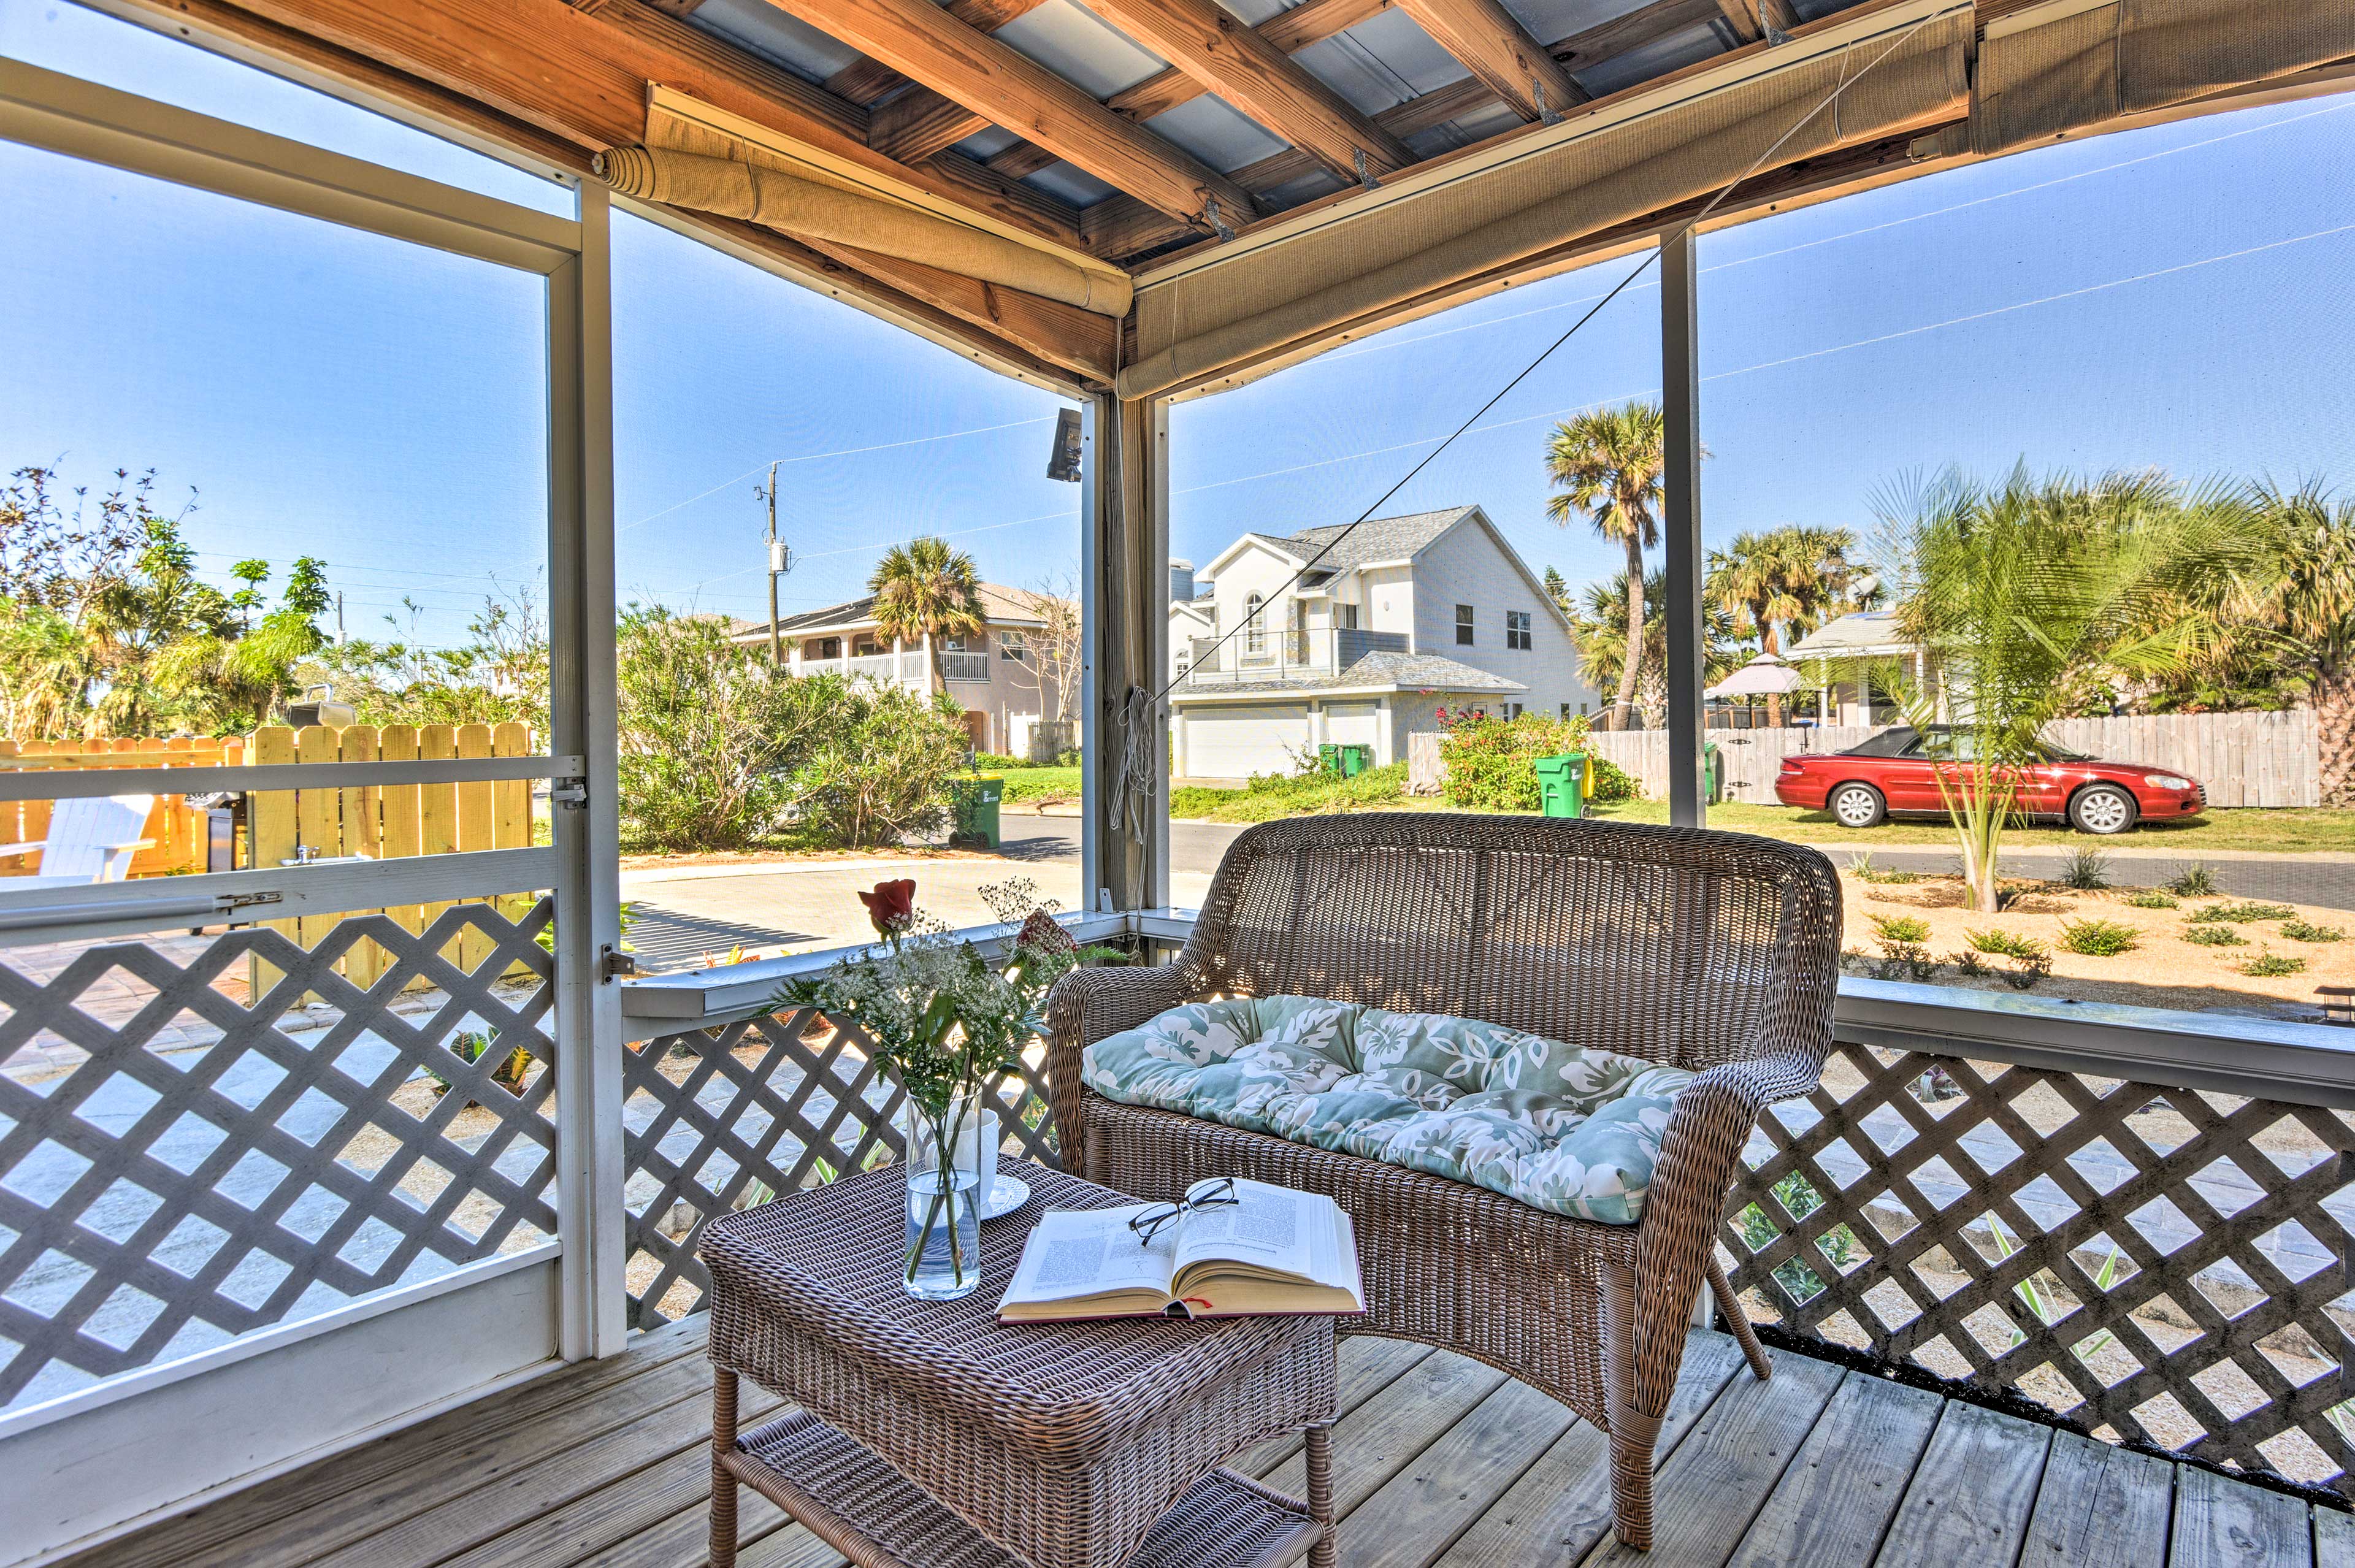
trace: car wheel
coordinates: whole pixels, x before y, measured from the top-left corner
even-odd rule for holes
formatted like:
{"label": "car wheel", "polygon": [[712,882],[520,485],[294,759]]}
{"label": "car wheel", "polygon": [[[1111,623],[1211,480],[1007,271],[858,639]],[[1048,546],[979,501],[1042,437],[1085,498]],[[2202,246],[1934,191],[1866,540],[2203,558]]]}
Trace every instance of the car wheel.
{"label": "car wheel", "polygon": [[1859,829],[1878,827],[1887,816],[1885,803],[1880,792],[1868,784],[1850,783],[1838,786],[1830,795],[1828,805],[1832,814],[1843,827]]}
{"label": "car wheel", "polygon": [[2133,827],[2138,816],[2138,808],[2132,795],[2115,785],[2100,784],[2083,789],[2070,802],[2068,816],[2073,826],[2081,832],[2103,836],[2120,834]]}

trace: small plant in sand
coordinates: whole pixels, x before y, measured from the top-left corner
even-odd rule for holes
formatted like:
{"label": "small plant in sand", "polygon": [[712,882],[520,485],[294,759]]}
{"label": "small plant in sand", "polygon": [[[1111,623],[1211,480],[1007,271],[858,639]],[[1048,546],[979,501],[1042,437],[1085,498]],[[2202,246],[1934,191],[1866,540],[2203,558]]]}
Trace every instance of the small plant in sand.
{"label": "small plant in sand", "polygon": [[2125,896],[2123,901],[2132,907],[2146,909],[2172,909],[2179,907],[2179,900],[2171,894],[2157,890],[2137,890]]}
{"label": "small plant in sand", "polygon": [[1917,917],[1872,915],[1871,920],[1878,938],[1885,944],[1891,943],[1922,943],[1928,939],[1930,932],[1926,922]]}
{"label": "small plant in sand", "polygon": [[2240,923],[2296,918],[2297,912],[2294,907],[2285,904],[2239,901],[2205,906],[2188,917],[2192,923]]}
{"label": "small plant in sand", "polygon": [[1892,869],[1885,869],[1878,866],[1871,852],[1866,851],[1855,855],[1849,864],[1849,873],[1863,882],[1879,885],[1911,884],[1923,880],[1923,873]]}
{"label": "small plant in sand", "polygon": [[2307,968],[2307,960],[2302,956],[2274,953],[2268,944],[2256,955],[2235,966],[2241,974],[2255,977],[2281,977],[2303,973]]}
{"label": "small plant in sand", "polygon": [[2185,898],[2213,896],[2222,891],[2211,871],[2203,863],[2197,862],[2162,884],[2167,891]]}
{"label": "small plant in sand", "polygon": [[1974,948],[1965,947],[1948,954],[1948,961],[1954,965],[1959,974],[1967,977],[1983,977],[1991,972],[1981,954]]}
{"label": "small plant in sand", "polygon": [[2140,946],[2138,930],[2121,923],[2097,919],[2062,923],[2059,943],[2066,951],[2082,955],[2118,956]]}
{"label": "small plant in sand", "polygon": [[2034,938],[2022,934],[1991,928],[1986,930],[1967,929],[1966,933],[1971,946],[1979,953],[2002,956],[2019,957],[2046,952],[2044,945]]}
{"label": "small plant in sand", "polygon": [[2342,928],[2311,923],[2300,917],[2285,922],[2279,928],[2280,933],[2287,939],[2309,943],[2331,943],[2344,940],[2345,933]]}
{"label": "small plant in sand", "polygon": [[2246,939],[2230,925],[2219,923],[2190,924],[2179,934],[2185,942],[2196,944],[2213,946],[2247,945]]}
{"label": "small plant in sand", "polygon": [[2062,886],[2078,891],[2098,891],[2111,887],[2109,855],[2098,848],[2085,848],[2074,851],[2056,880]]}

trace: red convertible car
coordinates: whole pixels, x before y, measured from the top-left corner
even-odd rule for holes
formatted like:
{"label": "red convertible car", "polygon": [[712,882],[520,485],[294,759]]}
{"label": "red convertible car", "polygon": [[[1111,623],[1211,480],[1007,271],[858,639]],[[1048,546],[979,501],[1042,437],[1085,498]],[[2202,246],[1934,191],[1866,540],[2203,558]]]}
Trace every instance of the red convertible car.
{"label": "red convertible car", "polygon": [[[1775,784],[1777,799],[1785,806],[1828,811],[1846,827],[1875,827],[1891,815],[1945,815],[1935,769],[1956,767],[1956,739],[1945,725],[1923,731],[1902,725],[1883,731],[1845,752],[1794,755],[1784,760]],[[2040,745],[2044,759],[2023,769],[2018,807],[2027,816],[2064,818],[2079,831],[2100,835],[2123,833],[2143,820],[2179,817],[2200,813],[2206,805],[2204,787],[2194,778],[2137,763],[2097,760],[2050,745]]]}

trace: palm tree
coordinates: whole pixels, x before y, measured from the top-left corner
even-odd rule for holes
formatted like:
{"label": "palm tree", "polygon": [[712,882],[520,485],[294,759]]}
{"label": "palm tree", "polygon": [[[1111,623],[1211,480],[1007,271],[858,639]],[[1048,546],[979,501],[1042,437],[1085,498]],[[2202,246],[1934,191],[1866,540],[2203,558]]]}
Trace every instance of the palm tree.
{"label": "palm tree", "polygon": [[[1569,607],[1573,640],[1589,677],[1599,683],[1621,682],[1625,673],[1625,630],[1618,618],[1627,595],[1624,575],[1614,574],[1611,579],[1587,585],[1582,606]],[[1667,684],[1666,589],[1663,572],[1654,571],[1646,586],[1643,640],[1635,667],[1636,703],[1650,722],[1664,716]],[[1732,615],[1718,605],[1708,604],[1703,613],[1703,681],[1710,685],[1728,677],[1745,661],[1748,652]]]}
{"label": "palm tree", "polygon": [[[1780,655],[1779,629],[1786,627],[1803,634],[1813,630],[1846,594],[1854,536],[1847,530],[1791,526],[1763,533],[1738,534],[1725,551],[1710,551],[1705,596],[1736,619],[1745,634],[1757,635],[1763,654]],[[1781,695],[1767,695],[1770,725],[1782,724]]]}
{"label": "palm tree", "polygon": [[890,548],[872,574],[868,586],[876,598],[874,613],[880,632],[907,643],[930,638],[930,677],[933,691],[946,690],[943,643],[947,636],[977,636],[986,625],[974,562],[968,554],[953,549],[943,538],[923,537]]}
{"label": "palm tree", "polygon": [[2355,504],[2341,503],[2334,509],[2326,492],[2310,485],[2291,495],[2271,487],[2257,492],[2264,543],[2278,565],[2273,578],[2243,600],[2276,647],[2277,667],[2303,680],[2315,710],[2322,805],[2342,808],[2355,806]]}
{"label": "palm tree", "polygon": [[[2180,671],[2219,644],[2222,627],[2209,615],[2160,613],[2217,581],[2260,586],[2273,576],[2260,508],[2243,493],[2214,486],[2189,489],[2156,475],[2110,475],[2087,483],[2063,475],[2038,480],[2019,466],[1998,485],[1981,485],[1948,473],[1891,509],[1885,507],[1902,579],[1897,618],[1901,638],[1921,645],[1937,666],[1953,709],[1951,761],[1933,773],[1958,840],[1965,880],[1980,912],[1996,911],[2001,837],[2014,815],[2019,769],[2041,757],[2039,733],[2051,720],[2083,709],[2091,694]],[[1918,725],[1934,718],[1924,692],[1901,662],[1876,674]]]}
{"label": "palm tree", "polygon": [[[1604,538],[1619,541],[1626,551],[1625,644],[1640,644],[1645,618],[1644,550],[1658,544],[1657,507],[1664,494],[1664,413],[1659,404],[1632,401],[1613,408],[1592,411],[1558,423],[1548,438],[1546,460],[1550,483],[1561,492],[1548,499],[1548,516],[1566,528],[1574,516],[1583,516]],[[1623,661],[1613,711],[1613,728],[1625,728],[1633,711],[1637,668],[1635,661]]]}

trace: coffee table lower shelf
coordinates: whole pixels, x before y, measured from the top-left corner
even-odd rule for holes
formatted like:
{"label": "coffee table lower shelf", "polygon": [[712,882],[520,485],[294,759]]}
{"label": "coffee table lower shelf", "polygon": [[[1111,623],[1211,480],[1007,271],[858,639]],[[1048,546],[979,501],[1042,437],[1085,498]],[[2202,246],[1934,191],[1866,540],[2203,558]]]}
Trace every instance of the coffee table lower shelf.
{"label": "coffee table lower shelf", "polygon": [[[799,1412],[743,1435],[721,1461],[737,1479],[757,1490],[861,1568],[1022,1568],[1021,1564],[905,1478],[879,1456],[813,1416]],[[1323,1530],[1300,1503],[1221,1468],[1199,1481],[1152,1529],[1124,1568],[1279,1568],[1301,1561],[1323,1537]]]}

